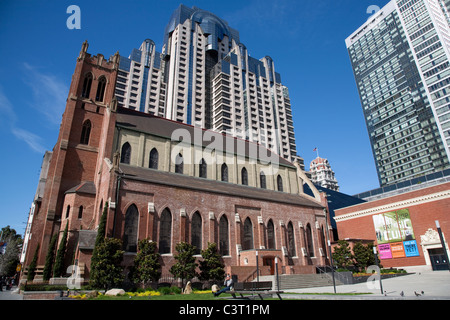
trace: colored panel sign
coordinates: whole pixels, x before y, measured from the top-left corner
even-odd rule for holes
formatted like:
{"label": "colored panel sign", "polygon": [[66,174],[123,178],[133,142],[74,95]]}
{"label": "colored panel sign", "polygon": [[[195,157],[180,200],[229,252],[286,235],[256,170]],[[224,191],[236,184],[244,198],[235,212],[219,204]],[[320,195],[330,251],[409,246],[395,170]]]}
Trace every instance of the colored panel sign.
{"label": "colored panel sign", "polygon": [[[419,256],[419,253],[413,229],[409,211],[408,209],[401,209],[401,210],[374,215],[372,216],[379,250],[380,255],[380,259],[399,258],[404,257]],[[391,246],[385,246],[389,244]]]}
{"label": "colored panel sign", "polygon": [[416,240],[410,240],[408,241],[404,241],[403,244],[405,252],[406,257],[419,256],[418,246],[417,245]]}
{"label": "colored panel sign", "polygon": [[391,254],[390,244],[381,244],[379,245],[378,246],[379,258],[382,259],[388,259],[392,258],[392,252]]}
{"label": "colored panel sign", "polygon": [[402,240],[404,241],[415,240],[415,238],[414,234],[410,217],[409,210],[407,209],[397,210],[397,216],[399,228],[402,235]]}
{"label": "colored panel sign", "polygon": [[383,214],[379,214],[377,215],[373,215],[373,219],[375,231],[376,233],[377,243],[379,244],[383,244],[388,242],[389,240],[387,236],[386,227],[385,223],[384,216]]}
{"label": "colored panel sign", "polygon": [[403,243],[402,242],[399,242],[395,243],[391,243],[391,248],[392,258],[398,258],[405,257],[405,252],[403,247]]}
{"label": "colored panel sign", "polygon": [[386,227],[386,231],[388,236],[389,242],[398,242],[403,240],[402,237],[398,222],[397,221],[397,213],[395,212],[388,212],[384,214]]}

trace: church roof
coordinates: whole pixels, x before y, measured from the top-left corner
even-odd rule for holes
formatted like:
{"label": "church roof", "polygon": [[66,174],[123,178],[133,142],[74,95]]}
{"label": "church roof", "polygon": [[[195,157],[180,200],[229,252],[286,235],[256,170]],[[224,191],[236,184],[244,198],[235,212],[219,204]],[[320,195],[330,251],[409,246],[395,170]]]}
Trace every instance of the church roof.
{"label": "church roof", "polygon": [[225,182],[209,179],[195,177],[187,175],[168,172],[122,164],[120,164],[120,168],[125,178],[174,187],[201,191],[211,193],[215,193],[232,196],[287,204],[320,208],[323,206],[306,195],[294,194],[266,189]]}

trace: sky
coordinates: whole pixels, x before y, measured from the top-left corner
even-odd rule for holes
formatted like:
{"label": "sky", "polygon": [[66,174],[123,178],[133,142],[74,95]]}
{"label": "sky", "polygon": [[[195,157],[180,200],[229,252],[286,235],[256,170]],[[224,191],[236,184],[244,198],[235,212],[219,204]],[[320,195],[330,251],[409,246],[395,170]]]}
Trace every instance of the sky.
{"label": "sky", "polygon": [[[157,50],[161,52],[165,27],[172,13],[181,3],[189,7],[195,6],[213,13],[228,22],[229,26],[239,31],[241,41],[247,48],[250,55],[258,59],[268,55],[274,60],[276,72],[280,73],[282,83],[289,88],[298,154],[304,159],[306,168],[317,155],[313,150],[317,147],[320,157],[328,158],[342,192],[351,195],[380,187],[363,114],[345,42],[346,38],[369,19],[374,7],[382,8],[388,0],[230,0],[226,1],[206,0],[134,0],[128,1],[0,0],[0,139],[1,145],[0,228],[9,225],[20,234],[24,233],[30,207],[36,191],[44,152],[52,149],[56,142],[77,57],[84,39],[89,41],[88,52],[94,55],[101,53],[107,58],[117,52],[126,57],[148,37],[155,42]],[[80,7],[80,29],[68,29],[67,21],[74,12],[66,10],[71,4]]]}

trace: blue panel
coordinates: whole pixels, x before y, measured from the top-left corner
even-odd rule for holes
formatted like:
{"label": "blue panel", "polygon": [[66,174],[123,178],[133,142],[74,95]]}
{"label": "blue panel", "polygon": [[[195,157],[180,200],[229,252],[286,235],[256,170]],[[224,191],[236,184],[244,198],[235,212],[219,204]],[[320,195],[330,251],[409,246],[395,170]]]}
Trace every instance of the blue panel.
{"label": "blue panel", "polygon": [[238,66],[238,59],[237,55],[231,52],[230,55],[231,61],[230,61],[234,66]]}
{"label": "blue panel", "polygon": [[275,79],[276,83],[281,83],[281,77],[279,73],[275,72]]}
{"label": "blue panel", "polygon": [[133,49],[130,56],[131,60],[135,61],[140,63],[141,61],[141,57],[142,53],[141,51],[137,49]]}
{"label": "blue panel", "polygon": [[145,67],[144,70],[143,80],[142,82],[141,93],[140,110],[138,111],[142,112],[145,112],[145,105],[147,89],[148,77],[149,72],[149,68]]}
{"label": "blue panel", "polygon": [[121,70],[126,70],[128,73],[130,70],[131,60],[125,57],[121,56],[120,55],[119,68]]}
{"label": "blue panel", "polygon": [[159,52],[155,52],[154,64],[153,67],[159,69],[161,69],[161,54]]}
{"label": "blue panel", "polygon": [[222,72],[226,73],[226,74],[230,75],[230,63],[226,61],[223,60],[221,63],[222,65]]}

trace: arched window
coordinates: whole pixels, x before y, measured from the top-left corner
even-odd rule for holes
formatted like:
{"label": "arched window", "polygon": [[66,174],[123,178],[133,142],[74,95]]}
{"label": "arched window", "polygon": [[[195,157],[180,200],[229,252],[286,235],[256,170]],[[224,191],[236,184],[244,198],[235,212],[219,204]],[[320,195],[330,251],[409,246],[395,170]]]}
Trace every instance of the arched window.
{"label": "arched window", "polygon": [[248,185],[248,174],[246,168],[244,168],[246,167],[242,168],[241,173],[241,181],[243,185]]}
{"label": "arched window", "polygon": [[199,212],[195,212],[192,218],[191,227],[191,244],[196,247],[195,252],[195,254],[200,254],[202,247],[202,220],[201,216]]}
{"label": "arched window", "polygon": [[106,85],[106,78],[103,76],[101,76],[98,81],[98,86],[97,88],[96,99],[94,100],[102,102],[104,98],[105,89]]}
{"label": "arched window", "polygon": [[224,162],[221,167],[221,181],[228,182],[228,168],[226,164]]}
{"label": "arched window", "polygon": [[80,143],[83,144],[88,145],[89,143],[90,134],[91,130],[91,124],[90,120],[87,120],[83,123],[82,128]]}
{"label": "arched window", "polygon": [[125,216],[125,222],[123,238],[123,248],[125,252],[137,252],[138,233],[138,229],[139,215],[137,207],[133,203],[127,210]]}
{"label": "arched window", "polygon": [[158,162],[159,156],[158,152],[156,148],[153,148],[150,153],[149,162],[149,168],[154,169],[158,169]]}
{"label": "arched window", "polygon": [[161,215],[160,224],[159,245],[159,253],[162,254],[170,253],[171,251],[171,236],[172,220],[172,216],[169,210],[170,209],[165,208]]}
{"label": "arched window", "polygon": [[175,164],[175,173],[183,174],[183,157],[180,152],[176,157]]}
{"label": "arched window", "polygon": [[263,171],[261,171],[260,174],[260,187],[264,189],[266,189],[266,177]]}
{"label": "arched window", "polygon": [[280,175],[278,175],[277,178],[277,185],[278,191],[283,191],[283,183],[282,179]]}
{"label": "arched window", "polygon": [[271,219],[268,221],[267,228],[267,241],[268,249],[275,249],[275,233],[273,221]]}
{"label": "arched window", "polygon": [[220,219],[219,224],[219,251],[222,256],[229,255],[229,237],[228,220],[224,214]]}
{"label": "arched window", "polygon": [[70,205],[68,205],[66,209],[66,218],[68,218],[70,213]]}
{"label": "arched window", "polygon": [[308,223],[305,230],[306,234],[306,241],[308,253],[310,257],[314,257],[315,256],[314,252],[314,248],[313,241],[312,232],[310,224]]}
{"label": "arched window", "polygon": [[295,240],[294,235],[294,230],[292,222],[289,222],[288,225],[287,229],[288,243],[288,248],[289,256],[294,257],[292,256],[296,256]]}
{"label": "arched window", "polygon": [[244,225],[244,233],[243,240],[242,249],[245,250],[253,249],[253,226],[251,221],[249,217],[245,220]]}
{"label": "arched window", "polygon": [[83,83],[82,93],[82,97],[87,98],[89,98],[92,82],[92,75],[93,74],[89,73],[85,76]]}
{"label": "arched window", "polygon": [[130,164],[131,156],[131,145],[127,142],[123,144],[121,152],[121,163],[128,164]]}
{"label": "arched window", "polygon": [[78,215],[78,219],[82,219],[83,211],[83,206],[80,206],[79,208]]}
{"label": "arched window", "polygon": [[202,158],[199,165],[199,177],[204,178],[208,177],[207,176],[207,165],[204,159]]}

